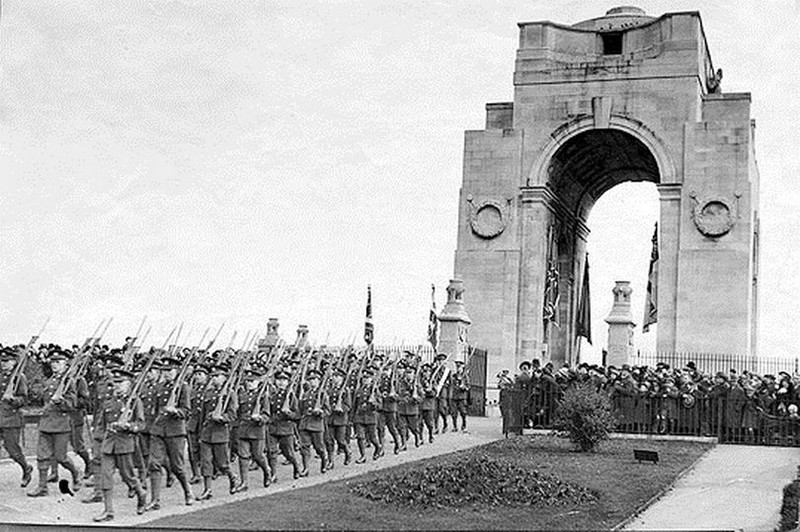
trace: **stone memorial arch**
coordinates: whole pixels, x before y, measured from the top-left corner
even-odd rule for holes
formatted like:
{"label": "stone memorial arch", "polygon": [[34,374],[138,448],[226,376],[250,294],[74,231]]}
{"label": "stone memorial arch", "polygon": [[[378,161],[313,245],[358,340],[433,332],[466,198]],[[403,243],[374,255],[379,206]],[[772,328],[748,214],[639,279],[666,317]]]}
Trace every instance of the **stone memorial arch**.
{"label": "stone memorial arch", "polygon": [[[657,347],[659,351],[698,351],[756,356],[758,241],[758,174],[754,151],[754,123],[750,117],[750,94],[721,92],[721,71],[714,69],[699,12],[682,12],[653,17],[634,7],[611,9],[605,16],[569,26],[546,21],[519,24],[519,41],[514,74],[514,102],[487,104],[485,130],[466,132],[454,277],[464,281],[464,299],[471,317],[470,341],[489,350],[489,376],[533,357],[553,361],[557,369],[564,361],[574,362],[577,353],[576,320],[589,229],[585,223],[596,200],[615,185],[630,181],[654,182],[660,196]],[[545,326],[543,315],[549,257],[556,266],[559,283],[558,326]]]}

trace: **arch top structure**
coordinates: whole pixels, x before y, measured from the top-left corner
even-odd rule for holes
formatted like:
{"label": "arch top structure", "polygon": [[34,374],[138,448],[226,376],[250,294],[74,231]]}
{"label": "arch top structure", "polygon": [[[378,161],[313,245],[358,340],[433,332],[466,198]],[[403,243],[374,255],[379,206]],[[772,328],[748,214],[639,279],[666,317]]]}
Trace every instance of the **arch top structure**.
{"label": "arch top structure", "polygon": [[[657,347],[663,351],[701,351],[756,356],[758,244],[758,172],[755,164],[749,94],[723,94],[708,49],[699,12],[682,12],[653,17],[634,7],[612,8],[606,15],[570,26],[544,21],[519,24],[513,102],[486,104],[486,129],[466,132],[455,275],[466,283],[465,302],[472,318],[471,341],[489,349],[489,372],[515,368],[520,361],[538,358],[558,364],[577,361],[576,316],[588,228],[585,223],[593,203],[609,188],[626,181],[650,181],[657,185],[660,197]],[[557,258],[560,293],[557,327],[550,330],[543,318],[548,256]]]}

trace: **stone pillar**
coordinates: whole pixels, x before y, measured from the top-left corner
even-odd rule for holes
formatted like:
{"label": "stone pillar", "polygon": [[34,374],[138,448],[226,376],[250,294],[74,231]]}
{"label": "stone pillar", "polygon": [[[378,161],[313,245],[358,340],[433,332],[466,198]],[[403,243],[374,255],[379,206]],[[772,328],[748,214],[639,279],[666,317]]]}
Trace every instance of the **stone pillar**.
{"label": "stone pillar", "polygon": [[298,325],[297,333],[296,346],[299,348],[303,348],[307,346],[308,342],[308,336],[309,330],[307,325],[302,325]]}
{"label": "stone pillar", "polygon": [[631,297],[632,289],[629,281],[616,281],[616,285],[612,291],[614,295],[614,302],[610,314],[605,320],[609,325],[607,364],[619,367],[630,362],[634,354],[633,336],[635,325],[631,312]]}
{"label": "stone pillar", "polygon": [[258,342],[259,350],[266,350],[276,345],[279,340],[278,327],[279,329],[279,323],[277,318],[269,318],[267,324],[267,332],[265,337]]}
{"label": "stone pillar", "polygon": [[438,348],[438,353],[448,354],[448,361],[465,360],[468,342],[467,337],[467,331],[471,321],[466,311],[463,300],[464,284],[462,280],[450,280],[447,290],[447,302],[439,316],[440,326]]}

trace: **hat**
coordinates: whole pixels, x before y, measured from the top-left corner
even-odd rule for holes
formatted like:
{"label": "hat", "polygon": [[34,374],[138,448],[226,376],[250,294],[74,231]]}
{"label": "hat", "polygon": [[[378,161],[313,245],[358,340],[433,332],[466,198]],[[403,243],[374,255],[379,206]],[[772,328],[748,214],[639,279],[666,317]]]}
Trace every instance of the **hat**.
{"label": "hat", "polygon": [[210,367],[210,370],[212,374],[221,373],[227,373],[230,369],[229,365],[226,363],[218,363]]}
{"label": "hat", "polygon": [[334,370],[334,374],[337,375],[345,376],[347,375],[347,371],[343,368],[337,368]]}
{"label": "hat", "polygon": [[16,360],[16,356],[14,352],[10,349],[4,348],[0,353],[0,361],[11,361]]}
{"label": "hat", "polygon": [[251,368],[247,368],[244,372],[245,377],[252,378],[257,378],[263,375],[263,372],[259,369],[261,368],[253,367],[249,367]]}
{"label": "hat", "polygon": [[113,355],[109,355],[100,358],[107,366],[120,366],[124,365],[124,361],[121,357]]}
{"label": "hat", "polygon": [[528,361],[522,361],[519,365],[519,369],[521,370],[525,367],[531,368],[531,363]]}
{"label": "hat", "polygon": [[131,372],[127,370],[120,368],[116,368],[118,369],[113,370],[112,375],[113,379],[118,381],[126,379],[132,379],[135,375]]}
{"label": "hat", "polygon": [[688,363],[687,361],[686,367],[687,367],[693,370],[696,370],[696,365],[694,361],[689,361]]}
{"label": "hat", "polygon": [[437,353],[434,359],[438,361],[439,360],[446,360],[448,356],[447,354],[443,353]]}
{"label": "hat", "polygon": [[284,371],[279,371],[275,373],[275,380],[289,380],[290,378],[290,374]]}
{"label": "hat", "polygon": [[458,365],[463,365],[465,364],[464,361],[458,360],[454,361],[455,365],[460,366]]}
{"label": "hat", "polygon": [[374,369],[370,367],[368,367],[364,369],[362,373],[362,377],[373,377],[374,375]]}
{"label": "hat", "polygon": [[307,371],[306,376],[307,379],[315,378],[318,379],[321,377],[320,372],[315,369],[312,368]]}
{"label": "hat", "polygon": [[55,350],[50,353],[49,360],[52,362],[60,360],[67,360],[67,356],[66,353],[60,350]]}
{"label": "hat", "polygon": [[161,368],[159,369],[168,369],[179,368],[182,364],[182,362],[174,358],[170,357],[166,357],[159,360]]}
{"label": "hat", "polygon": [[209,373],[209,368],[210,367],[205,364],[198,364],[192,366],[195,373],[201,372],[206,374]]}

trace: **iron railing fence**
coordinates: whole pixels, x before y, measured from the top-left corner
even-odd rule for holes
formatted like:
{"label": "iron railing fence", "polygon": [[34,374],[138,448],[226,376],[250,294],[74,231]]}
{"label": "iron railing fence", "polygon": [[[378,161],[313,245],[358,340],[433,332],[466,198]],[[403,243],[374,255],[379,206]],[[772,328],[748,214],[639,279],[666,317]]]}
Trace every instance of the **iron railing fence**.
{"label": "iron railing fence", "polygon": [[790,374],[800,373],[800,358],[752,356],[735,354],[700,352],[648,351],[640,351],[630,359],[629,365],[654,367],[659,363],[669,364],[672,369],[684,368],[689,362],[693,362],[700,373],[713,374],[721,370],[727,374],[733,369],[740,374],[745,371],[762,375],[770,374],[775,375],[781,372],[786,372]]}

